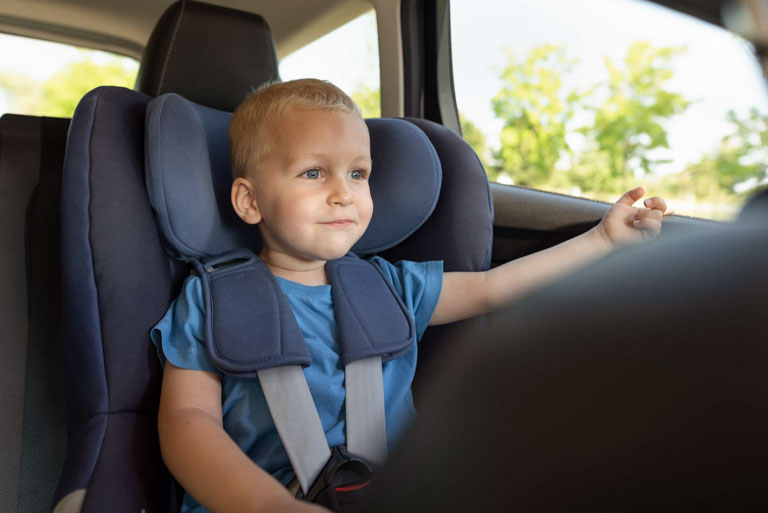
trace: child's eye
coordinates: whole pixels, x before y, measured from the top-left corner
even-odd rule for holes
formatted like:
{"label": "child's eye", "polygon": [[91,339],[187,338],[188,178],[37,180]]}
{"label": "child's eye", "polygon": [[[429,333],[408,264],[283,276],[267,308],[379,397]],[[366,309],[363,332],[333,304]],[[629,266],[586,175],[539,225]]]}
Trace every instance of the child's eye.
{"label": "child's eye", "polygon": [[311,169],[306,171],[300,176],[313,180],[320,178],[320,171],[317,169]]}
{"label": "child's eye", "polygon": [[366,175],[363,171],[359,170],[354,170],[350,172],[350,177],[354,180],[361,180],[365,179]]}

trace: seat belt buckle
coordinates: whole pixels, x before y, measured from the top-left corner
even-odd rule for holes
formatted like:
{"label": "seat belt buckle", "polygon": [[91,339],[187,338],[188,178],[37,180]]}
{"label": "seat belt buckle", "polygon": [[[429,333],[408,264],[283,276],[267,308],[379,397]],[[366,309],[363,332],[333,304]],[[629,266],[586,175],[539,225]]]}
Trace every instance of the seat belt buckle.
{"label": "seat belt buckle", "polygon": [[296,498],[321,505],[339,513],[347,513],[359,510],[368,494],[367,487],[373,482],[374,474],[371,466],[361,459],[348,453],[345,446],[331,447],[331,456],[326,464],[306,494],[302,493],[301,488],[296,494]]}

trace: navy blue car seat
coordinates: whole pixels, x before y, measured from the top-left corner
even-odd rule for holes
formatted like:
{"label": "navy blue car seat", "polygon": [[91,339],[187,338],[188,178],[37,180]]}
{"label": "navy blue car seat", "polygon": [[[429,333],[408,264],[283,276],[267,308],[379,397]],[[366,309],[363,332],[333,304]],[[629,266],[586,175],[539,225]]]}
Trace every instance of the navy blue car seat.
{"label": "navy blue car seat", "polygon": [[[144,422],[144,412],[156,407],[159,381],[153,371],[138,371],[132,385],[133,370],[127,376],[111,370],[122,362],[132,361],[144,369],[155,364],[143,355],[144,347],[130,345],[137,335],[130,327],[143,318],[133,318],[133,303],[143,300],[133,291],[121,290],[113,299],[123,306],[114,311],[103,303],[109,290],[118,290],[111,277],[103,281],[94,272],[122,264],[110,256],[111,251],[121,251],[142,240],[141,231],[155,229],[141,218],[142,205],[132,184],[143,172],[144,109],[153,96],[175,91],[202,103],[231,111],[254,86],[279,79],[275,46],[266,20],[255,14],[187,0],[172,3],[155,26],[142,57],[135,91],[117,88],[99,88],[85,97],[75,115],[77,123],[71,128],[67,145],[67,178],[63,179],[61,218],[62,237],[63,339],[68,391],[68,448],[52,505],[62,511],[101,511],[107,503],[111,510],[132,509],[132,504],[152,504],[159,510],[175,511],[175,486],[161,467],[151,447],[155,421]],[[121,227],[135,228],[136,232],[104,241],[101,230],[115,230],[114,220]],[[103,201],[113,201],[118,218],[106,219]],[[121,188],[108,200],[96,190],[102,185]],[[114,440],[131,442],[123,449],[99,452]],[[133,476],[140,467],[146,475],[124,479],[122,458],[132,461],[124,476]],[[78,226],[82,219],[72,220],[75,214],[93,215],[93,223]],[[97,188],[85,193],[72,191],[83,185]],[[87,271],[82,255],[94,258]],[[135,415],[106,415],[122,409]],[[161,286],[148,295],[163,294]],[[85,501],[84,489],[92,490]],[[115,483],[114,490],[102,481]],[[150,281],[156,271],[148,269]],[[88,341],[75,340],[83,335]],[[76,242],[71,237],[85,237]]]}
{"label": "navy blue car seat", "polygon": [[[73,506],[73,511],[177,511],[179,489],[163,464],[159,450],[156,421],[162,369],[149,339],[149,329],[163,316],[187,272],[187,265],[169,256],[164,247],[165,235],[156,222],[156,199],[148,197],[145,178],[146,139],[157,142],[146,112],[152,97],[122,88],[98,88],[84,97],[74,115],[67,144],[62,197],[62,262],[64,305],[64,347],[69,399],[67,456],[54,503]],[[423,120],[395,120],[382,122],[401,124],[433,148],[443,170],[439,195],[428,200],[434,210],[415,232],[399,236],[395,247],[369,247],[392,261],[442,259],[446,270],[482,270],[489,266],[492,217],[492,204],[485,174],[474,152],[451,130]],[[221,168],[227,154],[220,141],[231,111],[257,79],[253,80],[230,105],[220,106],[225,112],[190,103],[177,96],[164,97],[164,102],[184,102],[190,125],[179,119],[169,121],[170,125],[197,131],[198,153],[195,163],[211,184],[207,192],[191,191],[180,212],[194,214],[206,193],[209,212],[219,211],[223,225],[236,222],[221,191],[228,190],[227,176],[204,170]],[[372,127],[374,168],[387,159],[409,159],[387,133],[379,137]],[[429,329],[422,344],[441,335]],[[156,151],[173,153],[173,140]],[[183,132],[172,130],[165,134],[172,138]],[[414,197],[407,202],[419,206],[420,199]]]}

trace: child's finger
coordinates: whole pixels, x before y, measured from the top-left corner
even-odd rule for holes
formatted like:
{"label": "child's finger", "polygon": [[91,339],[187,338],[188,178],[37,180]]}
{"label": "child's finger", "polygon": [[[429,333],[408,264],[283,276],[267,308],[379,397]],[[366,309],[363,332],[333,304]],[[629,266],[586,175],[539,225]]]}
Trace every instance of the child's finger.
{"label": "child's finger", "polygon": [[635,219],[641,219],[648,218],[656,220],[660,222],[663,220],[663,211],[661,210],[646,208],[638,208],[635,215]]}
{"label": "child's finger", "polygon": [[626,205],[631,206],[637,201],[643,197],[646,191],[644,186],[640,186],[628,191],[621,196],[615,203],[622,203]]}
{"label": "child's finger", "polygon": [[660,211],[665,214],[669,213],[667,205],[664,199],[655,195],[654,197],[646,199],[644,202],[644,206],[650,209],[655,209]]}
{"label": "child's finger", "polygon": [[657,220],[649,218],[644,218],[642,219],[636,219],[632,222],[634,227],[648,233],[653,234],[657,233],[661,231],[661,222]]}

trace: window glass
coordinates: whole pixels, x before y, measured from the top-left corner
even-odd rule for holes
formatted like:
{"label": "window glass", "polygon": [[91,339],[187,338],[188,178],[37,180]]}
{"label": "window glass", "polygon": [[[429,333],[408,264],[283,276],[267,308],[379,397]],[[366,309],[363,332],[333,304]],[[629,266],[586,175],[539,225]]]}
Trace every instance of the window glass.
{"label": "window glass", "polygon": [[481,156],[491,180],[608,201],[635,184],[645,184],[651,195],[664,195],[679,214],[722,219],[734,218],[745,196],[768,184],[768,89],[750,44],[724,30],[648,2],[629,0],[479,0],[451,2],[452,45],[455,88],[464,136]]}
{"label": "window glass", "polygon": [[381,112],[380,103],[380,86],[378,41],[375,12],[373,9],[280,60],[279,71],[283,81],[301,78],[316,78],[330,81],[349,94],[360,107],[365,117],[379,117]]}
{"label": "window glass", "polygon": [[0,34],[0,114],[9,113],[43,116],[71,117],[78,102],[87,92],[98,86],[113,85],[133,88],[138,70],[138,60],[105,52],[80,48],[68,45],[8,35]]}

